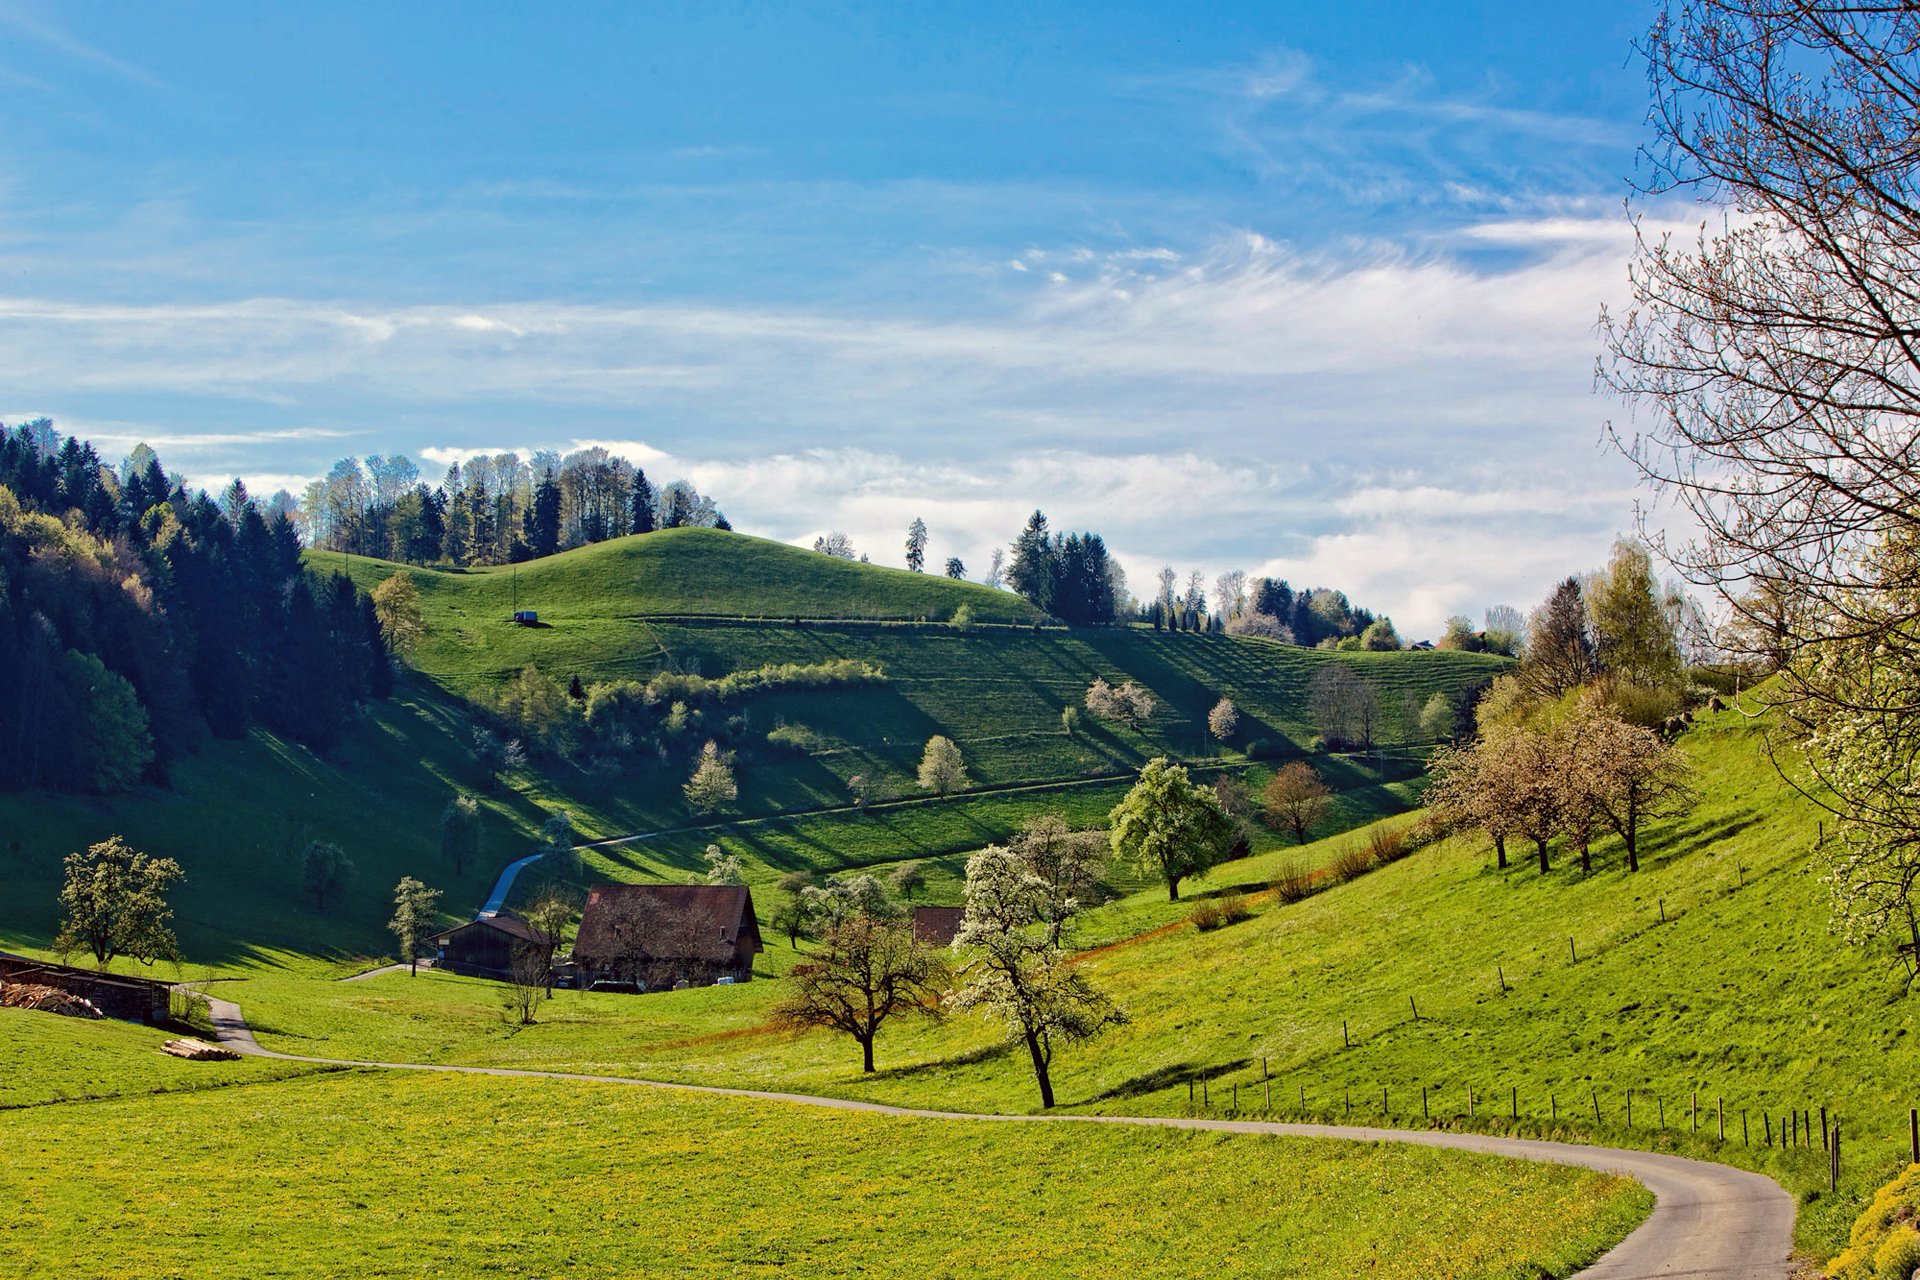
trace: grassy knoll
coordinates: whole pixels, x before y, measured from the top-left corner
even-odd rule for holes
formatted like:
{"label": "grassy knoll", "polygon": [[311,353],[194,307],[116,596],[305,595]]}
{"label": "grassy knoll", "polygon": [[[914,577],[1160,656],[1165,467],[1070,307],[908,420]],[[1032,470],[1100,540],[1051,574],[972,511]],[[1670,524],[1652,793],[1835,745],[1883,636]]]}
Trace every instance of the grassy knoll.
{"label": "grassy knoll", "polygon": [[406,1077],[361,1073],[207,1094],[96,1104],[78,1125],[69,1107],[0,1113],[0,1191],[11,1207],[0,1254],[10,1276],[306,1276],[749,1275],[1108,1276],[1119,1273],[1495,1278],[1566,1275],[1623,1235],[1650,1207],[1647,1193],[1625,1180],[1586,1171],[1412,1148],[1087,1126],[1009,1125],[887,1118],[573,1082]]}
{"label": "grassy knoll", "polygon": [[[1565,852],[1545,878],[1524,863],[1498,873],[1478,842],[1447,842],[1294,906],[1263,903],[1252,921],[1198,934],[1153,889],[1091,914],[1088,941],[1127,939],[1081,960],[1134,1020],[1095,1045],[1063,1052],[1055,1084],[1067,1106],[1110,1111],[1184,1112],[1190,1086],[1203,1079],[1217,1109],[1237,1084],[1243,1109],[1261,1100],[1260,1060],[1273,1072],[1275,1110],[1294,1111],[1304,1089],[1310,1115],[1377,1120],[1384,1088],[1390,1120],[1417,1124],[1423,1085],[1433,1123],[1466,1123],[1467,1089],[1476,1091],[1476,1124],[1503,1122],[1517,1092],[1523,1128],[1698,1150],[1773,1172],[1802,1197],[1802,1240],[1812,1249],[1836,1247],[1859,1201],[1903,1160],[1920,1054],[1903,985],[1884,958],[1847,948],[1826,932],[1824,891],[1807,870],[1817,816],[1770,772],[1756,724],[1732,713],[1705,718],[1681,740],[1699,768],[1705,801],[1691,816],[1648,833],[1639,875],[1626,874],[1613,844],[1599,846],[1597,873],[1584,878]],[[1035,1102],[1023,1060],[998,1048],[993,1030],[970,1018],[890,1029],[880,1040],[881,1073],[862,1080],[849,1045],[826,1038],[793,1039],[766,1024],[776,983],[640,998],[561,995],[535,1028],[508,1037],[483,986],[445,978],[332,997],[295,982],[236,983],[236,997],[261,1008],[299,1043],[362,1052],[419,1023],[432,1028],[444,1056],[811,1090],[982,1109],[1028,1109]],[[1823,1153],[1761,1148],[1762,1116],[1830,1105],[1849,1135],[1840,1196],[1825,1194]],[[1350,836],[1228,865],[1192,892],[1256,883],[1296,856],[1326,861]],[[1696,1092],[1704,1112],[1698,1135],[1687,1131],[1686,1106]],[[1722,1148],[1712,1107],[1724,1096],[1730,1136]],[[771,973],[792,959],[779,941],[764,958]],[[1624,1125],[1627,1091],[1634,1092],[1633,1128]],[[391,992],[391,1019],[370,1001]],[[1741,1144],[1741,1110],[1754,1146]]]}
{"label": "grassy knoll", "polygon": [[[974,584],[844,562],[774,543],[701,529],[619,540],[520,567],[519,592],[551,625],[534,630],[510,625],[514,571],[417,572],[430,631],[394,701],[373,707],[326,758],[257,731],[240,742],[209,741],[177,763],[171,785],[116,797],[0,793],[0,946],[43,949],[52,939],[61,857],[111,833],[181,862],[188,876],[177,897],[180,940],[194,965],[246,966],[279,949],[332,957],[385,952],[391,885],[410,873],[443,890],[450,917],[474,909],[498,866],[528,850],[547,813],[568,810],[586,840],[663,830],[672,834],[595,859],[596,875],[684,877],[711,838],[737,839],[761,880],[796,865],[829,870],[916,858],[944,858],[937,887],[950,895],[957,854],[1008,834],[1035,811],[1058,807],[1089,823],[1110,809],[1122,778],[1153,754],[1169,751],[1240,769],[1256,740],[1281,753],[1309,737],[1305,690],[1326,663],[1350,663],[1380,684],[1390,726],[1435,689],[1460,690],[1487,679],[1500,662],[1471,655],[1420,653],[1333,655],[1226,637],[1034,628],[1024,601]],[[535,660],[563,677],[645,676],[668,667],[715,675],[776,662],[815,662],[844,656],[881,663],[887,684],[764,694],[727,707],[749,721],[738,759],[740,799],[714,818],[737,826],[701,831],[680,790],[690,765],[682,758],[600,774],[563,761],[537,760],[483,796],[488,826],[482,860],[458,876],[439,854],[439,814],[455,792],[480,792],[483,780],[471,757],[472,705],[500,675]],[[1151,721],[1133,730],[1092,724],[1068,736],[1059,717],[1096,675],[1143,682],[1162,704]],[[1406,764],[1379,769],[1324,760],[1348,821],[1392,811],[1407,802]],[[939,803],[914,802],[917,758],[933,732],[959,741],[978,792]],[[311,838],[340,843],[358,869],[344,896],[320,913],[300,897],[299,852]],[[948,616],[963,603],[981,623],[973,627],[792,622],[792,615]],[[1201,734],[1205,712],[1224,694],[1241,704],[1245,728],[1230,751]],[[848,806],[847,778],[859,772],[901,800],[866,814],[793,815]],[[815,750],[779,751],[763,735],[781,719],[816,731]],[[369,585],[397,566],[354,559],[350,571]]]}
{"label": "grassy knoll", "polygon": [[318,1068],[255,1058],[203,1063],[189,1062],[162,1054],[159,1046],[173,1033],[112,1020],[88,1021],[13,1009],[0,1009],[0,1111],[57,1102],[88,1101],[111,1097],[224,1087],[315,1072]]}

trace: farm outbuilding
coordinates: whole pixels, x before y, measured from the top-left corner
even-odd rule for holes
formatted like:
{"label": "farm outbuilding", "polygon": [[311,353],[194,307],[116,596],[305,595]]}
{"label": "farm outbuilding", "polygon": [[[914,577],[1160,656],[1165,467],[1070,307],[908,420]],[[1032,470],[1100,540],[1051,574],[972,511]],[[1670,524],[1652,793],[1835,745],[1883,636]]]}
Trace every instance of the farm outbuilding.
{"label": "farm outbuilding", "polygon": [[951,906],[915,906],[912,921],[915,940],[927,946],[944,947],[951,945],[959,930],[964,912],[963,908]]}
{"label": "farm outbuilding", "polygon": [[511,978],[516,957],[545,957],[553,942],[517,915],[504,912],[483,917],[433,936],[428,942],[440,950],[434,966],[462,975],[504,979]]}
{"label": "farm outbuilding", "polygon": [[579,985],[589,987],[597,983],[633,984],[640,991],[751,980],[754,955],[764,950],[750,892],[745,886],[600,884],[592,887],[574,943],[572,961]]}
{"label": "farm outbuilding", "polygon": [[166,983],[134,976],[107,974],[0,952],[0,985],[22,984],[53,988],[88,1001],[110,1018],[156,1025],[166,1023],[171,1018],[171,987]]}

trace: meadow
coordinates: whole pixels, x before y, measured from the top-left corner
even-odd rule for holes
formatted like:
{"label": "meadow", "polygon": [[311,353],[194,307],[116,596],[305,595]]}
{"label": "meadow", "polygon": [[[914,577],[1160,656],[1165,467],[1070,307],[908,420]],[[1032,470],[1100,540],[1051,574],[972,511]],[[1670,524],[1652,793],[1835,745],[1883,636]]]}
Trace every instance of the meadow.
{"label": "meadow", "polygon": [[[44,949],[55,934],[61,858],[111,833],[180,862],[188,876],[175,897],[181,942],[193,965],[243,966],[282,950],[347,959],[387,952],[391,886],[406,874],[442,889],[449,923],[479,906],[498,867],[530,850],[549,813],[569,812],[583,841],[666,832],[590,858],[591,872],[612,878],[682,877],[699,869],[706,844],[738,845],[758,882],[795,867],[830,870],[936,858],[935,889],[951,897],[959,858],[1045,809],[1097,823],[1144,760],[1166,751],[1262,780],[1266,766],[1250,757],[1298,753],[1313,735],[1305,702],[1312,675],[1329,663],[1347,664],[1377,680],[1391,716],[1439,691],[1462,692],[1502,669],[1502,660],[1445,653],[1330,654],[1223,636],[1039,627],[1019,597],[940,577],[849,563],[760,539],[689,529],[618,540],[519,567],[461,573],[415,570],[429,631],[394,699],[371,708],[326,757],[258,731],[239,741],[207,740],[177,763],[168,787],[144,786],[125,796],[0,793],[0,947]],[[693,814],[680,790],[690,766],[677,759],[605,772],[541,757],[492,786],[470,751],[478,699],[527,662],[589,680],[676,670],[715,676],[777,662],[816,662],[841,656],[880,663],[889,673],[884,685],[763,693],[735,707],[753,726],[738,756],[739,800],[711,816]],[[1347,823],[1402,809],[1413,799],[1418,751],[1374,759],[1316,758],[1344,799],[1335,819]],[[1089,722],[1068,735],[1060,718],[1096,675],[1143,682],[1162,705],[1137,729]],[[913,777],[925,740],[935,732],[955,738],[966,756],[973,789],[945,800],[927,800]],[[300,851],[312,839],[339,843],[356,869],[339,899],[319,911],[300,894]],[[458,872],[439,851],[440,812],[456,793],[475,794],[486,812],[481,857]],[[911,618],[969,606],[983,622],[973,627],[793,622],[789,614],[821,615],[837,607]],[[1229,748],[1199,732],[1206,711],[1224,694],[1243,705],[1243,731]],[[818,750],[781,751],[763,738],[781,720],[816,732]],[[515,577],[550,625],[528,629],[510,624]],[[865,816],[852,811],[847,779],[864,772],[882,797]],[[762,599],[773,622],[689,617]],[[399,566],[356,558],[343,563],[366,586]]]}
{"label": "meadow", "polygon": [[[1256,897],[1253,919],[1203,934],[1153,887],[1087,914],[1080,964],[1133,1018],[1098,1042],[1061,1053],[1055,1084],[1067,1109],[1178,1115],[1203,1088],[1215,1111],[1265,1109],[1264,1061],[1277,1115],[1501,1128],[1695,1152],[1771,1172],[1801,1198],[1801,1241],[1815,1251],[1834,1248],[1863,1197],[1906,1158],[1906,1118],[1920,1059],[1903,1012],[1904,982],[1882,957],[1847,947],[1825,932],[1823,889],[1807,871],[1818,815],[1769,771],[1760,724],[1733,712],[1705,718],[1683,737],[1706,801],[1688,817],[1647,833],[1642,872],[1627,874],[1614,844],[1598,845],[1595,875],[1583,877],[1565,852],[1547,877],[1523,860],[1501,873],[1481,841],[1449,840],[1291,906]],[[443,975],[338,986],[307,976],[260,977],[228,987],[260,1023],[264,1042],[296,1052],[534,1066],[811,1092],[976,1110],[1030,1110],[1037,1104],[1024,1061],[977,1019],[898,1024],[881,1035],[877,1075],[862,1079],[851,1043],[779,1032],[766,1017],[777,983],[637,998],[563,993],[542,1008],[537,1026],[510,1031],[489,985]],[[1329,863],[1365,833],[1356,832],[1227,864],[1190,888],[1188,897],[1259,889],[1285,865]],[[1826,1192],[1824,1152],[1763,1145],[1762,1134],[1784,1111],[1827,1107],[1844,1127],[1847,1153],[1839,1195]],[[771,940],[762,965],[770,977],[795,960],[784,940]],[[1730,1132],[1722,1144],[1712,1110],[1724,1099]],[[1696,1132],[1686,1110],[1696,1094],[1703,1114]]]}
{"label": "meadow", "polygon": [[1628,1180],[1571,1168],[1406,1147],[1086,1125],[1023,1124],[895,1118],[604,1084],[358,1073],[177,1096],[0,1112],[0,1193],[12,1207],[0,1238],[0,1265],[13,1277],[529,1276],[852,1276],[1366,1275],[1414,1280],[1564,1277],[1626,1233],[1650,1208],[1650,1196]]}

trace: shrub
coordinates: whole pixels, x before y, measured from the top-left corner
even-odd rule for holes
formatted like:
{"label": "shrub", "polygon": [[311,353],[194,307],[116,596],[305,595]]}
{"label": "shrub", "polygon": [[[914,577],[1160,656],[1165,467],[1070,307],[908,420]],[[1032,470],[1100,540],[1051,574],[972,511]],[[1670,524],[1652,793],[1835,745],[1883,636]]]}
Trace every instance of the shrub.
{"label": "shrub", "polygon": [[1210,931],[1252,918],[1253,911],[1243,894],[1233,893],[1217,899],[1205,899],[1195,905],[1189,918],[1197,930]]}
{"label": "shrub", "polygon": [[1371,864],[1376,867],[1385,866],[1406,856],[1411,851],[1404,832],[1377,827],[1371,830],[1366,852]]}
{"label": "shrub", "polygon": [[815,731],[804,725],[796,723],[785,723],[777,726],[766,734],[769,745],[785,750],[803,754],[812,754],[826,749],[826,741]]}
{"label": "shrub", "polygon": [[1312,895],[1317,889],[1312,870],[1297,861],[1283,865],[1268,885],[1282,903],[1288,904],[1297,903]]}
{"label": "shrub", "polygon": [[1368,846],[1353,845],[1338,854],[1328,869],[1329,876],[1337,883],[1347,883],[1364,874],[1374,866],[1372,851]]}
{"label": "shrub", "polygon": [[1190,914],[1190,920],[1196,929],[1203,931],[1209,931],[1220,928],[1227,923],[1225,915],[1220,905],[1216,901],[1209,899],[1196,904]]}
{"label": "shrub", "polygon": [[1882,1280],[1887,1277],[1909,1277],[1920,1264],[1920,1233],[1912,1226],[1916,1207],[1920,1205],[1920,1166],[1914,1166],[1879,1190],[1872,1202],[1854,1223],[1848,1247],[1827,1266],[1826,1273],[1835,1280]]}
{"label": "shrub", "polygon": [[962,604],[955,611],[949,623],[956,629],[963,632],[970,629],[974,620],[974,615],[970,604]]}

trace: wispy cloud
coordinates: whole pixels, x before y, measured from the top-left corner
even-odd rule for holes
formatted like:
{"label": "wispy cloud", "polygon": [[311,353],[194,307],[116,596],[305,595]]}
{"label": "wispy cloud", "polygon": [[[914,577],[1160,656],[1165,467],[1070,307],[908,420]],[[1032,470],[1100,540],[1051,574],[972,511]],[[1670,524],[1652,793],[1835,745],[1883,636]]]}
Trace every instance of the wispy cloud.
{"label": "wispy cloud", "polygon": [[165,88],[159,79],[143,69],[79,39],[55,22],[20,5],[0,4],[0,25],[8,26],[43,45],[69,57],[104,70],[117,77],[151,88]]}

